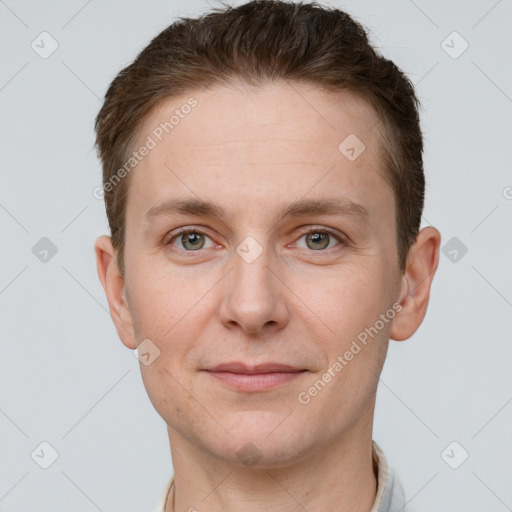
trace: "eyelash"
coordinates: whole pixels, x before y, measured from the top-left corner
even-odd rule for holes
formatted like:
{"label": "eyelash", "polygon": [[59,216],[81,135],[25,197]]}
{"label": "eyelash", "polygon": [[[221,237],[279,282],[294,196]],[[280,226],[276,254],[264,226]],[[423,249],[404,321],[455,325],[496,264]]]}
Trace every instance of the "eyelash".
{"label": "eyelash", "polygon": [[[312,233],[318,233],[327,234],[331,237],[335,238],[339,243],[339,245],[347,245],[347,240],[329,229],[321,227],[313,226],[302,232],[297,240],[299,240],[305,236]],[[203,235],[211,239],[205,232],[195,228],[183,228],[166,241],[164,241],[164,245],[167,246],[172,245],[176,239],[184,234],[194,233]],[[180,251],[190,253],[198,253],[203,249],[193,250],[189,250],[180,248],[176,248]],[[329,248],[316,250],[310,249],[313,252],[325,252],[338,246]]]}

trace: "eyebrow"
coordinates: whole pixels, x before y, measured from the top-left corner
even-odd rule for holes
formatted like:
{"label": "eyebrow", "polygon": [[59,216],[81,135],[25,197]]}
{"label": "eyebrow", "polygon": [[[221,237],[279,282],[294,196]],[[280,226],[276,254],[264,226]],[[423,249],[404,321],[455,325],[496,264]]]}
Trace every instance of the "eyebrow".
{"label": "eyebrow", "polygon": [[[274,217],[273,222],[276,223],[281,219],[287,217],[296,217],[312,215],[334,215],[350,217],[359,219],[365,222],[369,221],[369,213],[367,209],[361,205],[345,198],[337,197],[336,198],[314,199],[301,199],[283,207]],[[222,219],[226,217],[224,209],[215,203],[193,198],[187,199],[175,199],[167,200],[152,207],[145,214],[145,222],[149,223],[155,218],[161,216],[169,216],[175,214],[216,217]]]}

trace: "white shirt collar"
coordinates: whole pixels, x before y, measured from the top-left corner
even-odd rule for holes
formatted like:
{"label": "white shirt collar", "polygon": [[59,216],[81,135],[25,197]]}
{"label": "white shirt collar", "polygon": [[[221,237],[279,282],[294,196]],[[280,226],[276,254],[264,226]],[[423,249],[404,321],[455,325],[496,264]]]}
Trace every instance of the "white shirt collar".
{"label": "white shirt collar", "polygon": [[[372,441],[372,454],[374,462],[378,468],[378,477],[376,498],[374,504],[369,512],[407,512],[405,508],[405,498],[403,490],[398,480],[391,469],[388,465],[385,455],[375,441]],[[166,501],[174,479],[174,474],[166,485],[154,512],[165,512]]]}
{"label": "white shirt collar", "polygon": [[407,512],[405,505],[405,499],[404,492],[392,469],[388,465],[387,460],[383,452],[374,440],[372,441],[373,449],[373,459],[378,467],[378,481],[376,497],[374,504],[369,512]]}

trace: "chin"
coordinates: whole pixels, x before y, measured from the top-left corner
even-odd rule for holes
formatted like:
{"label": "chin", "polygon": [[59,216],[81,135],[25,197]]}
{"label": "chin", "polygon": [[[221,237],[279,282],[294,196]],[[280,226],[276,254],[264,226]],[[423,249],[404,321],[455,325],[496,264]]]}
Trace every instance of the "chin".
{"label": "chin", "polygon": [[[213,449],[218,457],[230,462],[255,469],[262,468],[283,467],[301,459],[308,445],[303,432],[292,422],[290,414],[290,423],[286,424],[287,420],[283,420],[283,414],[272,414],[255,411],[254,415],[250,414],[244,419],[239,418],[235,427],[225,429],[232,435],[228,437],[223,435],[224,442],[220,445],[216,445]],[[266,421],[260,417],[263,413],[266,417]]]}

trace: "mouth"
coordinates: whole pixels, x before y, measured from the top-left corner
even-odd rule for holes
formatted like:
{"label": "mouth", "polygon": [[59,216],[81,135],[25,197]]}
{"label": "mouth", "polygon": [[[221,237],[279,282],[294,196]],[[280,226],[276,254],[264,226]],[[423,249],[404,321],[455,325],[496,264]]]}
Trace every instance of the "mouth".
{"label": "mouth", "polygon": [[225,363],[214,367],[205,371],[216,380],[224,385],[239,391],[254,392],[268,391],[297,379],[304,375],[308,370],[288,365],[277,363],[269,363],[253,366],[247,365],[243,363],[236,362],[234,363]]}

